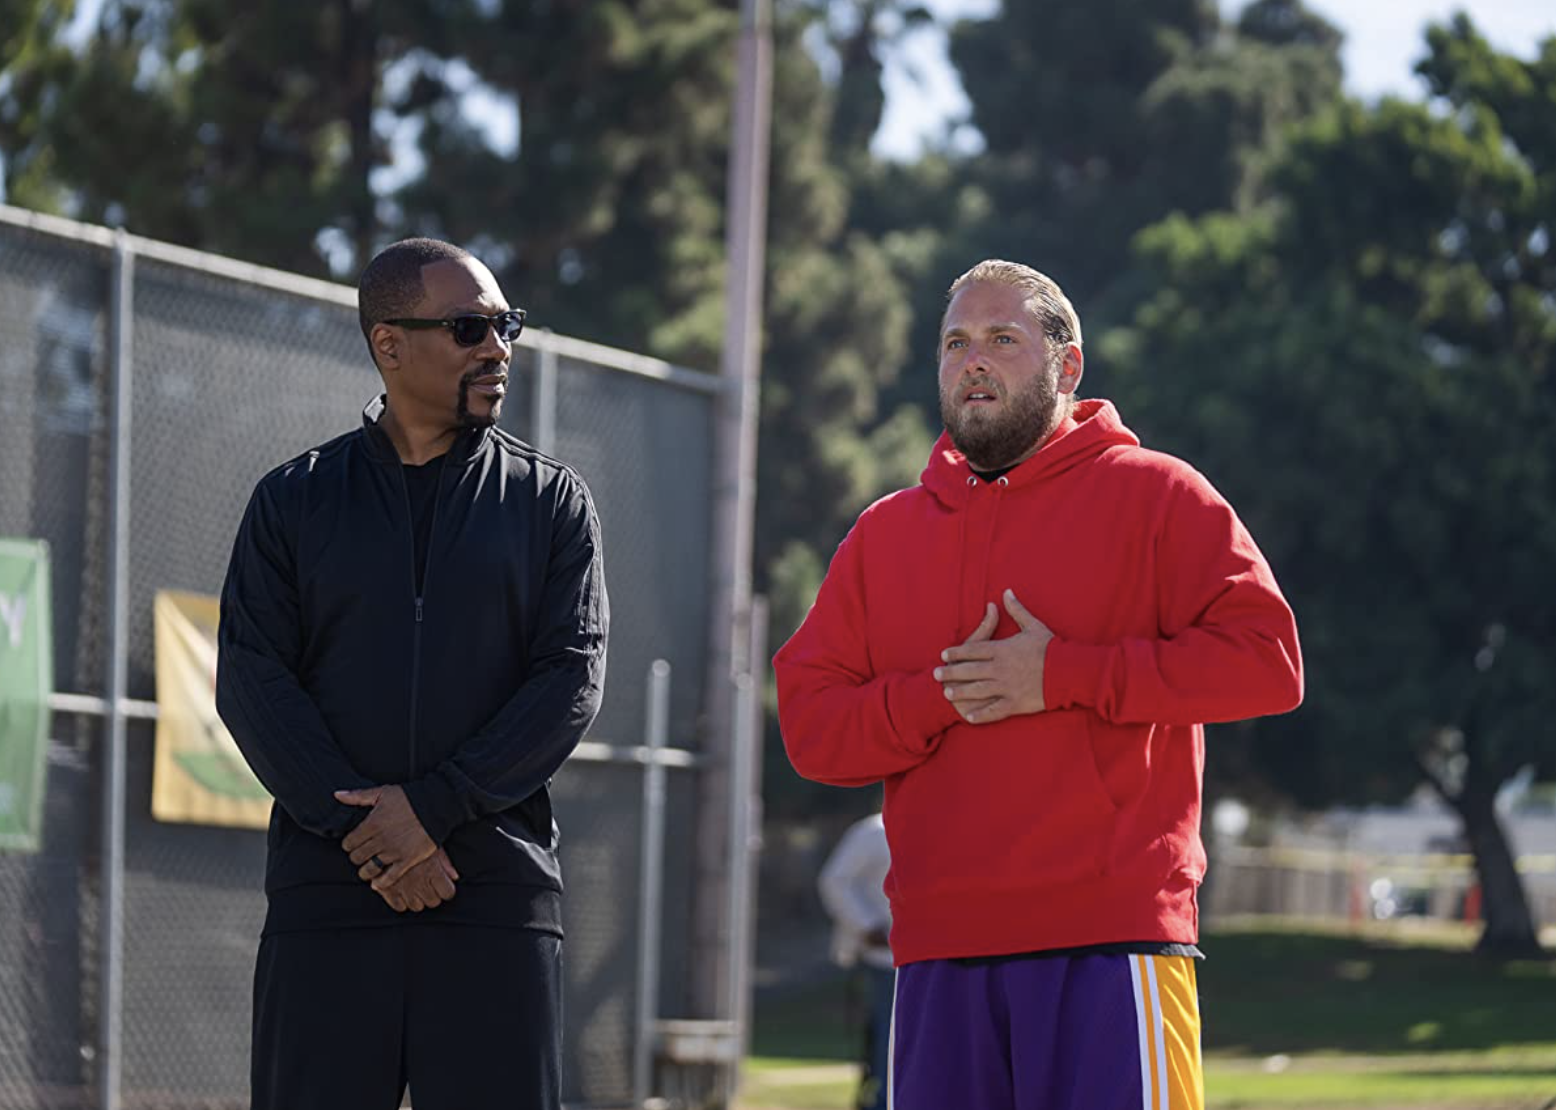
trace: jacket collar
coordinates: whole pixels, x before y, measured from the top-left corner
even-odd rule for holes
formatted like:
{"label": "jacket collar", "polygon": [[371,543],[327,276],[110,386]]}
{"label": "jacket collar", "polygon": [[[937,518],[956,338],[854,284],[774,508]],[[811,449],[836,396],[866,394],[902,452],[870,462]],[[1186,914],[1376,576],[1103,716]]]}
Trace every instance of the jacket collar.
{"label": "jacket collar", "polygon": [[[392,441],[379,423],[387,408],[387,394],[380,394],[365,405],[362,415],[363,438],[372,457],[381,462],[398,464],[400,460]],[[487,427],[465,429],[459,433],[446,456],[449,464],[460,466],[467,464],[482,452],[490,439],[491,429]]]}

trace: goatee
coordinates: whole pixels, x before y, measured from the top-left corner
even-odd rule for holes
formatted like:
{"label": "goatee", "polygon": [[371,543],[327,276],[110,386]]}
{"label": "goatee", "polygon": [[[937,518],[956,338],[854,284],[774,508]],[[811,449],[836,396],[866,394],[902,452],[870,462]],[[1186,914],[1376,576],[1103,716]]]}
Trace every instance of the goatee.
{"label": "goatee", "polygon": [[469,392],[476,379],[498,372],[489,367],[481,367],[464,374],[460,380],[456,415],[458,427],[467,429],[490,427],[496,425],[500,416],[503,400],[501,396],[493,400],[487,412],[478,414],[472,412],[469,403]]}

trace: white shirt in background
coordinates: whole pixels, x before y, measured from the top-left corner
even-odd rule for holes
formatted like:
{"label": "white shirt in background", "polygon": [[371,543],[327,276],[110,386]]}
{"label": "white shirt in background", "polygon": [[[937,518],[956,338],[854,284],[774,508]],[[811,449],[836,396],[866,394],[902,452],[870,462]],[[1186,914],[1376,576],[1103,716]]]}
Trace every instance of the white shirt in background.
{"label": "white shirt in background", "polygon": [[876,929],[889,930],[891,921],[890,906],[882,886],[891,861],[882,817],[878,812],[851,825],[824,864],[817,881],[821,900],[834,923],[832,952],[835,960],[843,966],[851,966],[857,962],[880,968],[891,968],[893,963],[890,947],[867,944],[866,935]]}

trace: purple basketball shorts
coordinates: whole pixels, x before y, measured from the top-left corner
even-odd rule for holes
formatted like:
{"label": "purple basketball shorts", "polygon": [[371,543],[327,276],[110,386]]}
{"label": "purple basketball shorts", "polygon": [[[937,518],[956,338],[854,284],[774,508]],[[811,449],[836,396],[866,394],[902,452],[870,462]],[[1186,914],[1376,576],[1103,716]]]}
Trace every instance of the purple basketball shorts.
{"label": "purple basketball shorts", "polygon": [[1202,1110],[1204,1102],[1194,959],[1183,956],[1087,954],[1024,958],[974,965],[939,959],[909,964],[898,969],[893,1019],[889,1108],[893,1110]]}

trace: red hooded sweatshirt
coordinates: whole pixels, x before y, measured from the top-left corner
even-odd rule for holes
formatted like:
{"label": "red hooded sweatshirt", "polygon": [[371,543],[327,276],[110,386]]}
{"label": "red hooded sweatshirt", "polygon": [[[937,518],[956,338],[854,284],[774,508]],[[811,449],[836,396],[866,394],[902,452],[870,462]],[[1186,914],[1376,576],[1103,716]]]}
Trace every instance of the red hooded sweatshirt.
{"label": "red hooded sweatshirt", "polygon": [[[866,510],[838,549],[811,612],[774,660],[784,743],[795,769],[806,778],[849,787],[885,780],[885,822],[893,861],[885,886],[894,912],[891,944],[897,963],[1124,942],[1196,943],[1198,936],[1196,893],[1206,867],[1200,827],[1204,724],[1288,711],[1302,700],[1302,672],[1293,616],[1260,552],[1231,508],[1192,466],[1141,446],[1108,402],[1089,399],[1032,457],[992,483],[976,478],[946,435],[936,444],[919,486],[888,496]],[[1043,666],[1044,711],[975,726],[963,721],[932,674],[942,651],[967,639],[994,601],[1002,614],[996,639],[1018,632],[1001,599],[1006,589],[1054,632]]]}

